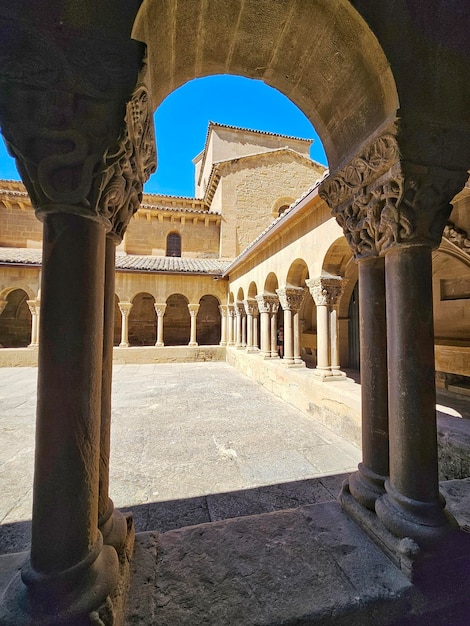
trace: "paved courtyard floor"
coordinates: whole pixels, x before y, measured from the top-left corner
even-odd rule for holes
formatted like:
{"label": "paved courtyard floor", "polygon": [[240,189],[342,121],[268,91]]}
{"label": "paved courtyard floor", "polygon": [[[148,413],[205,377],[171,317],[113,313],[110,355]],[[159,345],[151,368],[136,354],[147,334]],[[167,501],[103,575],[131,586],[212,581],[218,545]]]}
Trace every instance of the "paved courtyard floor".
{"label": "paved courtyard floor", "polygon": [[[358,448],[256,384],[227,363],[201,363],[133,365],[116,365],[114,371],[110,494],[118,508],[133,511],[137,530],[165,530],[194,524],[335,499],[345,474],[355,469],[361,456]],[[2,368],[0,374],[0,554],[25,549],[29,542],[32,489],[37,368]]]}

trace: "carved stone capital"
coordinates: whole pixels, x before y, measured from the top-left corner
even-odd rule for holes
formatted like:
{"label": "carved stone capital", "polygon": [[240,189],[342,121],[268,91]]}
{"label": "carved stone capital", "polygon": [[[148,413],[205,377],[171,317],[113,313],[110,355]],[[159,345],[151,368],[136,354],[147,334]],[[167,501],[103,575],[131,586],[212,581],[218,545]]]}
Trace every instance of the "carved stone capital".
{"label": "carved stone capital", "polygon": [[444,228],[451,211],[450,201],[465,184],[468,175],[465,170],[449,170],[439,167],[419,165],[400,160],[393,127],[370,144],[345,167],[330,178],[325,179],[318,193],[328,204],[342,229],[356,259],[382,255],[395,246],[425,245],[435,248],[439,245]]}
{"label": "carved stone capital", "polygon": [[65,25],[58,36],[46,35],[35,25],[18,16],[12,19],[0,14],[0,57],[2,65],[0,76],[0,126],[9,150],[14,158],[37,215],[41,219],[49,213],[70,213],[103,223],[109,231],[111,226],[109,218],[103,211],[101,197],[109,177],[108,170],[112,165],[106,155],[124,136],[126,105],[136,84],[142,60],[143,45],[119,35],[108,35],[102,30],[69,30]]}
{"label": "carved stone capital", "polygon": [[244,302],[238,302],[234,305],[235,307],[235,313],[237,317],[244,317],[246,314],[245,307],[243,303]]}
{"label": "carved stone capital", "polygon": [[196,317],[199,310],[200,306],[199,304],[188,304],[188,309],[191,317]]}
{"label": "carved stone capital", "polygon": [[165,303],[154,303],[154,308],[156,313],[159,318],[164,316],[167,306],[167,304]]}
{"label": "carved stone capital", "polygon": [[347,281],[341,277],[317,277],[319,278],[307,279],[306,282],[316,306],[334,306],[342,295]]}
{"label": "carved stone capital", "polygon": [[463,251],[470,255],[470,239],[467,232],[455,226],[452,222],[448,222],[444,228],[443,236],[450,242],[457,247]]}
{"label": "carved stone capital", "polygon": [[283,310],[289,310],[293,312],[297,312],[300,308],[304,299],[306,292],[305,288],[297,287],[286,287],[275,290],[279,297],[279,300]]}
{"label": "carved stone capital", "polygon": [[122,137],[115,147],[105,154],[106,173],[103,179],[100,203],[100,210],[103,216],[111,221],[111,233],[119,244],[120,243],[132,216],[139,208],[142,198],[143,185],[156,169],[156,155],[151,98],[146,82],[147,74],[147,65],[145,62],[139,77],[139,81],[127,105],[125,121],[125,126]]}
{"label": "carved stone capital", "polygon": [[243,300],[243,303],[246,315],[254,316],[257,315],[258,311],[258,307],[257,302],[255,299],[250,299]]}
{"label": "carved stone capital", "polygon": [[279,300],[277,296],[270,294],[263,294],[255,296],[258,305],[258,309],[260,313],[277,313],[279,305]]}
{"label": "carved stone capital", "polygon": [[133,305],[131,302],[119,302],[118,305],[122,315],[126,318],[128,316]]}
{"label": "carved stone capital", "polygon": [[229,316],[229,309],[228,305],[219,305],[219,309],[221,316],[226,318],[227,317]]}
{"label": "carved stone capital", "polygon": [[[32,299],[34,300],[27,300],[27,302],[31,315],[39,315],[40,301],[36,299]],[[0,301],[0,305],[1,307],[1,303]]]}
{"label": "carved stone capital", "polygon": [[235,305],[231,304],[233,305],[227,305],[228,309],[228,316],[233,318],[237,316],[236,315]]}

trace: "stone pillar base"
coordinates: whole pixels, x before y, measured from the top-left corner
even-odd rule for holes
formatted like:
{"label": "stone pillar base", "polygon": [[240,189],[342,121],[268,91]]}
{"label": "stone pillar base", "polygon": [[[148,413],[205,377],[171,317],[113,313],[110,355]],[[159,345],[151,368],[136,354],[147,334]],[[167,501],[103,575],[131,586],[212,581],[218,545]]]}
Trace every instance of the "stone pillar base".
{"label": "stone pillar base", "polygon": [[198,343],[196,342],[189,342],[188,346],[191,347],[197,347],[198,345]]}
{"label": "stone pillar base", "polygon": [[346,374],[340,370],[322,369],[315,368],[313,371],[314,376],[318,377],[322,382],[328,382],[335,381],[346,380]]}
{"label": "stone pillar base", "polygon": [[341,506],[354,521],[395,564],[411,582],[416,583],[422,581],[439,583],[440,580],[444,581],[451,577],[458,579],[464,574],[467,578],[470,573],[470,534],[457,529],[450,532],[434,545],[432,549],[424,550],[410,537],[398,538],[387,530],[375,513],[362,506],[350,493],[347,479],[343,484],[339,499]]}
{"label": "stone pillar base", "polygon": [[129,346],[129,344],[127,343],[123,343],[122,341],[119,345],[120,348],[128,348]]}
{"label": "stone pillar base", "polygon": [[30,594],[21,579],[20,571],[16,572],[3,597],[0,609],[0,623],[4,626],[64,626],[64,624],[76,624],[82,626],[95,626],[99,624],[106,626],[115,626],[122,622],[130,574],[130,567],[134,546],[135,533],[132,515],[126,513],[127,534],[125,543],[119,556],[118,574],[112,593],[106,597],[101,606],[91,609],[101,586],[107,586],[117,558],[115,549],[111,546],[103,546],[100,555],[96,561],[96,566],[90,574],[93,580],[93,587],[87,588],[85,579],[72,590],[68,588],[67,593],[60,597],[60,604],[50,602],[50,598],[40,593],[37,598]]}
{"label": "stone pillar base", "polygon": [[164,347],[164,343],[162,342],[156,342],[155,345],[155,347]]}
{"label": "stone pillar base", "polygon": [[255,354],[259,352],[259,349],[255,347],[249,347],[251,348],[247,348],[246,351],[248,353]]}

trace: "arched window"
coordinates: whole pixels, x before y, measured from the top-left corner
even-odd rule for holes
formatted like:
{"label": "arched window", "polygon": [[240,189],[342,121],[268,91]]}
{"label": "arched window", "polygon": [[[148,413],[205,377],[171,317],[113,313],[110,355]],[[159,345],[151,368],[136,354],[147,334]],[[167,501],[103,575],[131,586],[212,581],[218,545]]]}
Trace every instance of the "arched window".
{"label": "arched window", "polygon": [[286,204],[279,207],[278,212],[278,216],[279,216],[285,212],[289,207],[289,206],[290,205]]}
{"label": "arched window", "polygon": [[166,256],[173,257],[181,257],[181,237],[177,232],[173,232],[168,234],[167,239],[166,252]]}

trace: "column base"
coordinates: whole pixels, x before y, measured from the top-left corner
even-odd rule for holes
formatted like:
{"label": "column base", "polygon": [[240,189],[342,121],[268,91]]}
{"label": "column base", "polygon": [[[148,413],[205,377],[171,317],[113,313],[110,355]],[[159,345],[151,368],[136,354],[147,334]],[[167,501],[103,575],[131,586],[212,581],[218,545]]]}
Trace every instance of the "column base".
{"label": "column base", "polygon": [[246,349],[246,352],[252,354],[257,354],[259,351],[259,349],[255,347],[251,347]]}
{"label": "column base", "polygon": [[[130,573],[130,562],[132,558],[135,534],[132,516],[127,514],[126,519],[127,534],[122,558],[118,560],[115,549],[111,546],[103,546],[97,558],[85,572],[74,572],[75,568],[50,577],[41,577],[34,592],[22,582],[20,571],[16,572],[4,594],[0,608],[0,623],[4,626],[62,626],[66,624],[72,626],[95,626],[99,624],[106,626],[115,626],[122,621]],[[68,576],[70,572],[74,574],[71,579],[63,579],[57,587],[57,581],[64,576]],[[54,590],[51,594],[51,581]],[[32,576],[38,576],[32,571]]]}
{"label": "column base", "polygon": [[127,521],[124,515],[118,510],[114,508],[114,502],[108,497],[108,506],[105,513],[98,521],[98,527],[102,534],[104,544],[113,546],[120,557],[124,546],[126,542],[128,530],[127,527]]}
{"label": "column base", "polygon": [[451,514],[445,508],[445,498],[440,494],[437,502],[423,502],[408,498],[399,493],[391,486],[390,481],[386,479],[385,484],[386,494],[376,502],[375,508],[377,515],[386,528],[393,534],[399,538],[410,537],[424,549],[431,549],[444,537],[450,532],[458,528],[458,524]]}
{"label": "column base", "polygon": [[119,345],[120,348],[128,348],[129,346],[129,344],[127,343],[123,343],[122,341]]}
{"label": "column base", "polygon": [[313,371],[313,375],[319,378],[323,382],[327,382],[338,381],[347,379],[346,374],[340,370],[323,369],[315,368]]}
{"label": "column base", "polygon": [[433,549],[423,549],[410,537],[399,538],[391,533],[383,524],[376,514],[363,506],[350,494],[348,480],[343,483],[339,499],[341,506],[353,520],[403,573],[413,583],[424,581],[437,583],[444,582],[453,576],[456,581],[464,575],[466,579],[470,573],[470,534],[454,529],[438,542],[433,545]]}
{"label": "column base", "polygon": [[221,346],[225,346],[229,345],[228,342],[224,341],[220,341],[219,344]]}
{"label": "column base", "polygon": [[348,483],[350,493],[361,505],[374,512],[377,499],[385,494],[385,489],[384,484],[386,477],[377,474],[365,466],[364,463],[359,463],[357,471],[349,476]]}
{"label": "column base", "polygon": [[164,347],[164,343],[162,342],[158,342],[158,340],[155,344],[155,347]]}
{"label": "column base", "polygon": [[198,345],[198,343],[196,342],[189,342],[188,346],[191,347],[197,347]]}

